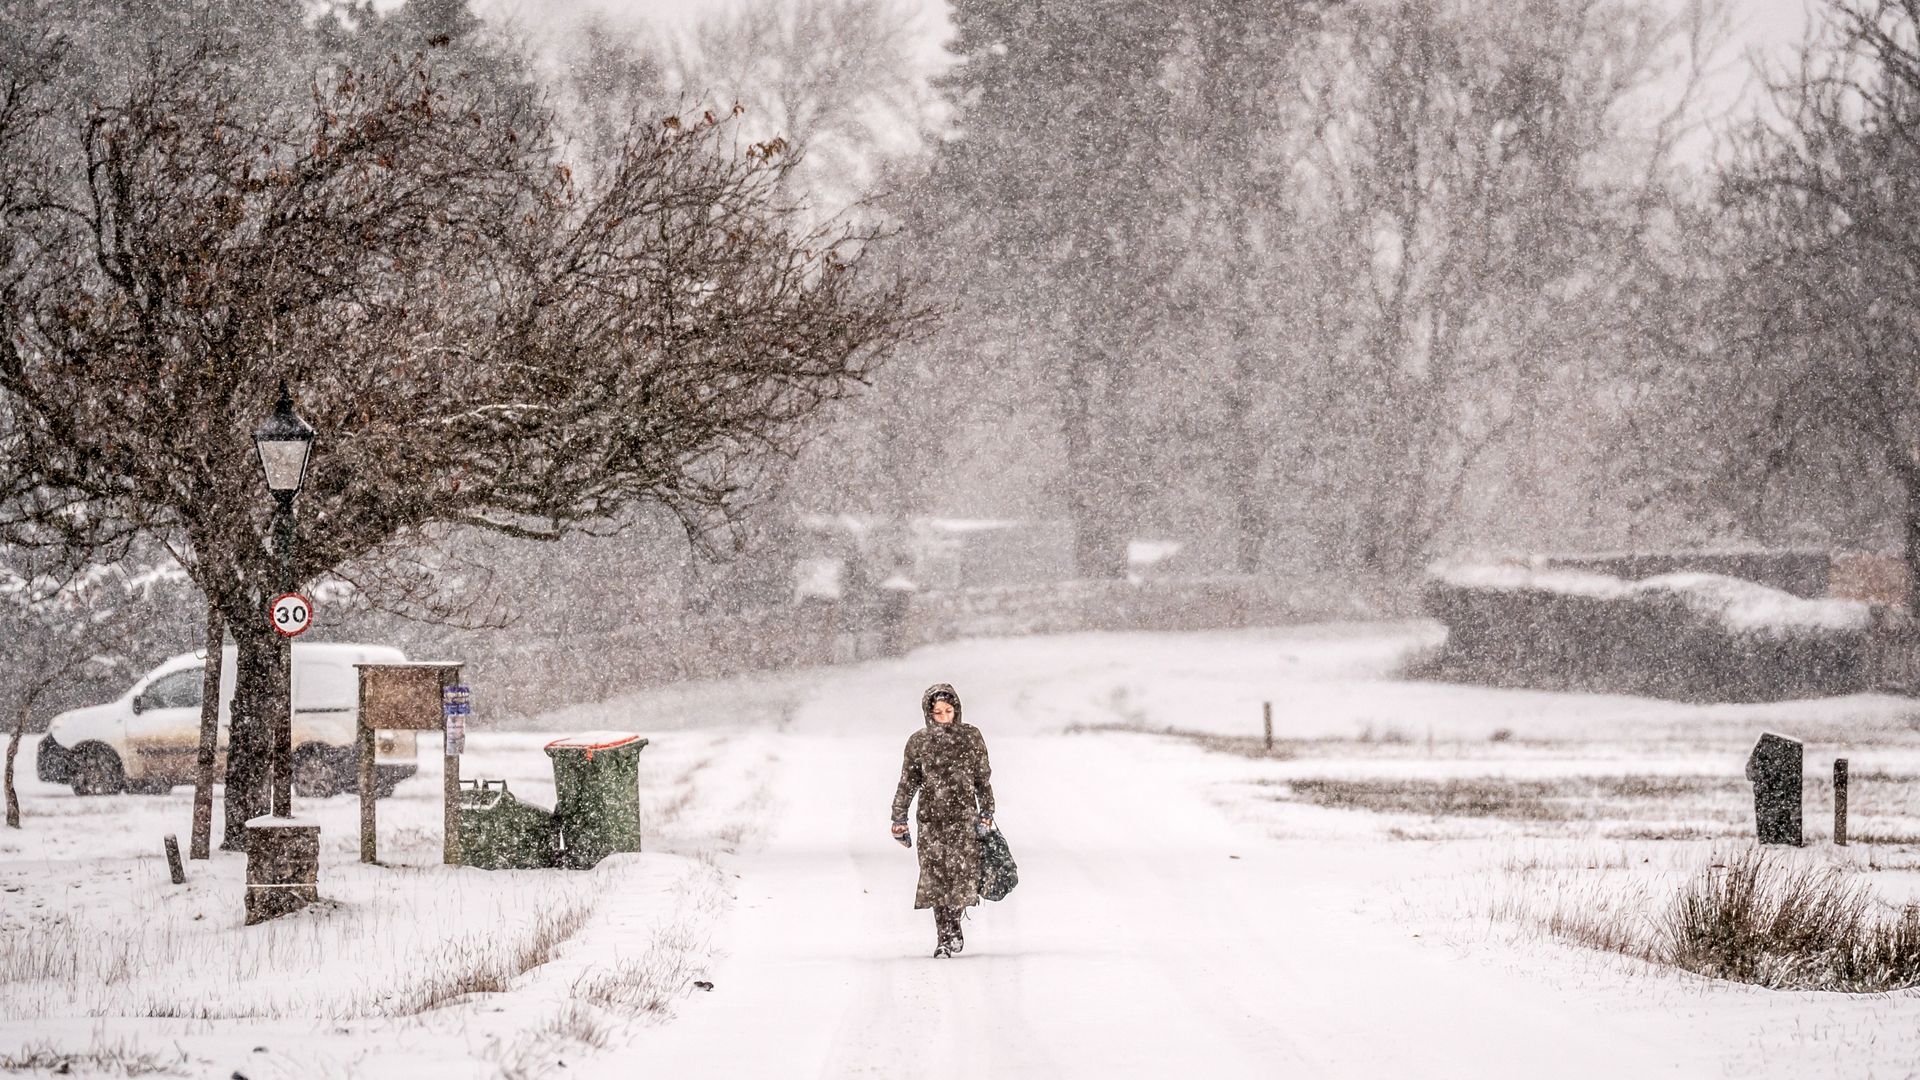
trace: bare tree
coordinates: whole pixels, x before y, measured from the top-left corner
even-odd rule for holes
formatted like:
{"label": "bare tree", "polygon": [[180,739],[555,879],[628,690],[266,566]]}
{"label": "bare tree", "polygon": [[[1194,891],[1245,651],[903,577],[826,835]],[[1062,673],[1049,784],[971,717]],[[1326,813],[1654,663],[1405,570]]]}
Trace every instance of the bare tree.
{"label": "bare tree", "polygon": [[698,24],[677,61],[686,93],[743,105],[747,126],[764,138],[781,137],[799,148],[807,158],[796,177],[823,207],[842,208],[868,195],[891,158],[916,153],[939,123],[940,103],[923,71],[925,6],[908,0],[750,0]]}
{"label": "bare tree", "polygon": [[569,134],[584,145],[589,162],[614,157],[626,138],[631,117],[637,113],[665,115],[675,111],[677,96],[671,88],[669,65],[674,49],[668,40],[655,40],[597,14],[588,17],[565,44],[566,76],[558,81],[559,115]]}
{"label": "bare tree", "polygon": [[1676,15],[1643,3],[1513,1],[1489,7],[1436,0],[1402,0],[1348,10],[1309,88],[1319,112],[1312,184],[1334,231],[1326,258],[1344,301],[1320,354],[1331,359],[1312,406],[1338,467],[1328,481],[1357,502],[1346,546],[1360,566],[1394,573],[1420,561],[1456,519],[1479,467],[1500,454],[1501,474],[1537,487],[1555,418],[1577,420],[1605,382],[1605,359],[1632,330],[1633,310],[1621,302],[1650,232],[1662,222],[1672,150],[1687,118],[1688,89],[1651,124],[1633,111],[1676,64],[1683,89],[1696,85],[1708,57],[1699,44],[1716,26],[1711,9],[1697,5]]}
{"label": "bare tree", "polygon": [[1257,572],[1278,527],[1279,506],[1302,488],[1303,444],[1313,434],[1285,409],[1307,369],[1318,361],[1310,349],[1328,336],[1314,331],[1334,290],[1316,264],[1327,246],[1319,242],[1295,173],[1313,134],[1302,85],[1316,39],[1324,32],[1325,5],[1301,0],[1246,0],[1237,4],[1186,4],[1181,15],[1181,48],[1170,67],[1180,110],[1192,119],[1172,132],[1179,165],[1162,178],[1184,209],[1171,220],[1170,241],[1185,253],[1171,323],[1194,376],[1186,385],[1165,373],[1153,382],[1137,422],[1163,433],[1160,457],[1187,479],[1208,478],[1218,488],[1231,538],[1231,566],[1240,573]]}
{"label": "bare tree", "polygon": [[[1733,230],[1746,241],[1743,269],[1730,280],[1729,302],[1739,316],[1726,327],[1726,380],[1715,387],[1721,413],[1746,421],[1738,455],[1767,486],[1780,489],[1824,488],[1829,513],[1836,498],[1861,500],[1880,519],[1895,522],[1911,581],[1920,581],[1920,329],[1912,317],[1920,288],[1920,77],[1920,3],[1915,0],[1827,0],[1823,31],[1806,46],[1795,70],[1771,78],[1778,120],[1756,123],[1741,133],[1722,187]],[[1913,589],[1909,601],[1920,613],[1920,589]]]}
{"label": "bare tree", "polygon": [[[1165,75],[1177,42],[1177,7],[1140,0],[1103,0],[1095,4],[1029,0],[962,0],[954,5],[956,66],[942,85],[958,113],[957,132],[938,147],[928,193],[941,229],[928,239],[922,254],[964,284],[955,305],[956,350],[985,355],[1010,406],[1037,419],[1035,432],[1016,435],[1060,466],[1050,476],[1053,497],[1072,522],[1076,573],[1086,578],[1120,578],[1127,571],[1127,542],[1146,493],[1139,465],[1154,449],[1132,410],[1161,360],[1155,329],[1166,313],[1168,284],[1177,260],[1162,242],[1164,220],[1174,208],[1166,183],[1173,128],[1180,122]],[[1003,468],[1010,425],[996,417],[996,468]]]}
{"label": "bare tree", "polygon": [[265,805],[268,693],[283,676],[263,613],[277,574],[250,436],[284,378],[320,436],[302,499],[293,580],[385,560],[443,524],[541,540],[606,525],[631,505],[664,506],[695,536],[725,524],[751,492],[762,462],[789,450],[802,421],[851,390],[923,319],[903,289],[862,272],[872,232],[799,226],[780,190],[791,163],[773,147],[739,141],[729,116],[644,118],[585,182],[557,154],[547,113],[478,91],[421,57],[321,74],[306,101],[261,100],[212,44],[182,53],[159,49],[125,96],[76,118],[79,139],[29,141],[35,152],[10,168],[47,178],[48,197],[9,205],[2,235],[19,271],[0,291],[0,399],[18,422],[0,462],[0,501],[16,534],[54,526],[47,501],[162,537],[225,618],[241,654],[227,780],[227,842]]}

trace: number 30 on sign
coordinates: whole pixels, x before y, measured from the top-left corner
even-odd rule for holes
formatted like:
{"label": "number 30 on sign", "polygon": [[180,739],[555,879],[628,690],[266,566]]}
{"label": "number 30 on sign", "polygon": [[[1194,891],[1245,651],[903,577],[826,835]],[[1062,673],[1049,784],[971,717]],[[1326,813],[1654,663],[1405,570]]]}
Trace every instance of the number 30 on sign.
{"label": "number 30 on sign", "polygon": [[287,593],[276,598],[271,605],[270,620],[274,630],[285,637],[296,637],[308,630],[312,623],[312,603],[305,597],[296,593]]}

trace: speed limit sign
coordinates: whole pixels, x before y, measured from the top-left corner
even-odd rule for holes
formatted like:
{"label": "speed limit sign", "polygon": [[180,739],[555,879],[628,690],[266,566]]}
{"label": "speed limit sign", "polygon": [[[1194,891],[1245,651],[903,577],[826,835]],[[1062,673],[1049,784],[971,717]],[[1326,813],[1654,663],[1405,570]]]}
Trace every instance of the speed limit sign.
{"label": "speed limit sign", "polygon": [[308,630],[312,623],[312,603],[305,597],[296,593],[287,593],[276,598],[271,605],[270,620],[274,630],[285,637],[296,637]]}

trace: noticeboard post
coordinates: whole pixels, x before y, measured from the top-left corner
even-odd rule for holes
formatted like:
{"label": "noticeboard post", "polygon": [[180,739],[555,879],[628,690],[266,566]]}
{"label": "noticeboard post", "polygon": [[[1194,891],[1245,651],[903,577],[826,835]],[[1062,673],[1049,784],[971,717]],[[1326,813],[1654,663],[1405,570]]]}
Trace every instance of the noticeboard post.
{"label": "noticeboard post", "polygon": [[442,702],[445,734],[445,755],[449,758],[457,758],[463,753],[465,730],[467,719],[471,714],[471,693],[469,687],[458,685],[450,685],[443,688]]}
{"label": "noticeboard post", "polygon": [[[355,665],[359,672],[359,705],[356,737],[361,823],[361,862],[377,862],[375,795],[375,731],[442,731],[444,742],[444,830],[443,861],[450,864],[458,862],[459,751],[464,738],[464,722],[469,707],[464,687],[460,685],[461,661]],[[451,689],[461,691],[458,732],[453,722]]]}

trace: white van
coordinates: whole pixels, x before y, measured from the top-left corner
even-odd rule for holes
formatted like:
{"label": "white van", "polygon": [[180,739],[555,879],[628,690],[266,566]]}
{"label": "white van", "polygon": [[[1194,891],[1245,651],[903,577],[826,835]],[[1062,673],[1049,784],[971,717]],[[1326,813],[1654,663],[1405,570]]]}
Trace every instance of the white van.
{"label": "white van", "polygon": [[[53,718],[37,750],[36,771],[41,781],[70,784],[77,795],[135,793],[158,794],[195,780],[206,653],[202,651],[172,657],[142,677],[118,701],[64,712]],[[358,702],[358,663],[406,663],[400,649],[374,645],[296,642],[292,645],[294,786],[303,797],[322,797],[350,789],[357,783],[353,752]],[[382,731],[376,737],[376,774],[381,794],[417,771],[415,733]],[[224,777],[236,651],[228,645],[222,657],[217,776]]]}

